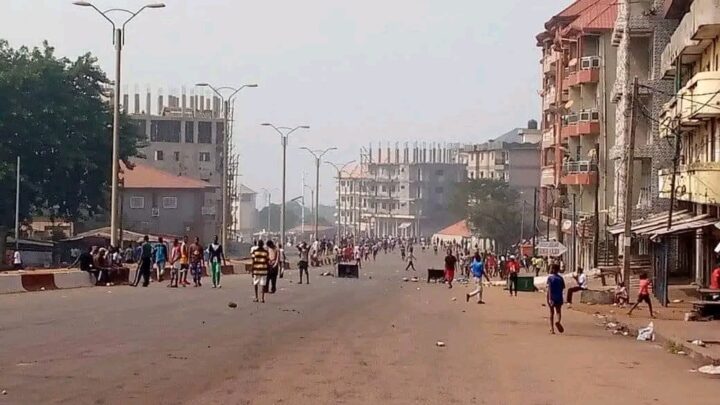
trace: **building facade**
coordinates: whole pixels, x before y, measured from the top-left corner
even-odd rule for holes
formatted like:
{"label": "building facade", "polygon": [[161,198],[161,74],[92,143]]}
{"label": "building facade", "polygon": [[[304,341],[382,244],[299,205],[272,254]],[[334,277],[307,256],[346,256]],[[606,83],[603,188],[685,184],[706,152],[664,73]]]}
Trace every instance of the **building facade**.
{"label": "building facade", "polygon": [[459,160],[459,149],[455,147],[427,146],[410,148],[406,144],[405,148],[365,149],[362,155],[361,163],[344,173],[339,181],[339,217],[341,232],[375,236],[386,236],[390,235],[410,237],[429,236],[449,223],[453,217],[449,210],[457,185],[466,178],[465,167]]}
{"label": "building facade", "polygon": [[217,211],[214,205],[206,206],[207,194],[214,194],[218,186],[187,176],[179,176],[173,173],[163,171],[142,163],[138,163],[129,168],[121,164],[121,229],[140,233],[181,237],[186,235],[190,238],[198,237],[205,243],[209,243],[217,232]]}
{"label": "building facade", "polygon": [[540,145],[542,133],[537,127],[537,121],[530,120],[526,128],[516,128],[495,139],[479,144],[465,146],[460,153],[460,161],[466,165],[466,171],[469,179],[480,179],[485,178],[503,180],[509,183],[511,187],[521,192],[523,196],[528,196],[531,203],[533,194],[540,181]]}
{"label": "building facade", "polygon": [[[674,198],[677,202],[673,207],[677,217],[670,228],[662,231],[664,237],[673,237],[683,256],[691,279],[699,285],[707,285],[709,274],[715,263],[713,248],[719,244],[720,234],[718,227],[720,219],[720,51],[716,44],[720,41],[720,0],[668,0],[658,2],[656,9],[660,16],[667,20],[680,22],[672,34],[660,57],[660,75],[675,84],[670,101],[664,105],[660,117],[660,136],[669,142],[678,142],[676,151],[677,163],[659,171],[658,181],[659,197],[664,198]],[[693,214],[681,219],[678,211]]]}
{"label": "building facade", "polygon": [[614,203],[615,177],[610,152],[615,143],[615,109],[611,105],[611,95],[616,75],[616,51],[612,44],[612,33],[617,15],[618,5],[616,0],[578,0],[546,22],[544,31],[537,35],[537,43],[542,51],[542,120],[540,203],[542,218],[546,223],[548,236],[563,242],[574,251],[575,265],[586,267],[593,265],[596,249],[595,242],[606,225],[605,217],[595,213],[605,211]]}
{"label": "building facade", "polygon": [[232,226],[234,238],[238,241],[241,237],[245,240],[250,240],[253,234],[258,228],[257,219],[258,221],[258,212],[256,206],[256,201],[257,193],[243,184],[239,184],[235,192],[237,195],[233,197],[232,201],[233,221]]}
{"label": "building facade", "polygon": [[661,198],[658,189],[658,172],[672,164],[673,148],[670,143],[660,138],[657,117],[661,114],[663,106],[669,99],[673,89],[673,81],[664,80],[660,70],[661,55],[677,24],[676,20],[665,19],[656,11],[663,1],[651,0],[642,1],[620,0],[618,6],[618,13],[613,33],[613,43],[617,48],[617,78],[612,93],[612,98],[616,105],[616,139],[609,156],[613,161],[616,175],[615,200],[608,212],[609,222],[614,223],[624,222],[625,216],[627,150],[630,136],[632,84],[635,77],[641,86],[636,104],[634,162],[632,196],[633,205],[632,210],[633,218],[640,218],[669,209],[669,200]]}

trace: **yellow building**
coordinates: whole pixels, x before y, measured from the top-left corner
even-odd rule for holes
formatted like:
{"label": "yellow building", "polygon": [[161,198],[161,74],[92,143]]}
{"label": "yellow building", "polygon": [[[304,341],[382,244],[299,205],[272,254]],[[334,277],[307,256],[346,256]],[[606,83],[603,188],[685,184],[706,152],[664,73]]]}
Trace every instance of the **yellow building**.
{"label": "yellow building", "polygon": [[679,143],[676,152],[676,165],[659,171],[659,192],[661,198],[672,198],[674,189],[675,209],[687,211],[695,215],[681,223],[676,221],[666,234],[674,234],[679,238],[693,239],[694,243],[686,244],[693,252],[688,252],[687,266],[692,270],[690,276],[699,284],[705,284],[709,273],[717,259],[713,251],[720,238],[720,232],[717,225],[720,217],[720,0],[666,0],[662,11],[667,19],[680,19],[679,24],[661,55],[661,72],[666,79],[674,79],[677,89],[672,100],[666,104],[660,117],[660,133],[670,142],[678,136]]}

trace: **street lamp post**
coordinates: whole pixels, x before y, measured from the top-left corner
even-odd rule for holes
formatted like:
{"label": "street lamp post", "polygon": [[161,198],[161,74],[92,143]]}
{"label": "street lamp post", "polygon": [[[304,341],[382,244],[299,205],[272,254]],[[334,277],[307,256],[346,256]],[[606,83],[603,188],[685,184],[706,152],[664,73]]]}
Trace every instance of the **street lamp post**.
{"label": "street lamp post", "polygon": [[[256,84],[249,84],[243,85],[237,88],[226,86],[216,88],[208,83],[197,83],[196,86],[201,87],[207,87],[220,97],[223,103],[224,113],[224,118],[223,161],[223,169],[221,175],[221,199],[222,203],[221,224],[220,237],[222,246],[226,246],[227,242],[227,234],[228,226],[227,219],[229,200],[228,176],[229,166],[229,144],[230,136],[229,113],[229,106],[236,94],[244,88],[254,88],[259,86]],[[232,91],[228,97],[223,97],[221,91]]]}
{"label": "street lamp post", "polygon": [[263,123],[262,126],[268,126],[272,128],[281,135],[282,151],[282,190],[281,195],[282,199],[281,204],[281,243],[283,250],[285,247],[285,227],[286,183],[286,157],[287,141],[290,134],[299,129],[309,129],[311,126],[305,125],[297,126],[293,128],[287,127],[277,127],[270,123]]}
{"label": "street lamp post", "polygon": [[342,173],[346,168],[346,167],[355,162],[355,160],[351,160],[340,166],[334,163],[329,161],[325,161],[325,163],[331,165],[337,172],[337,184],[338,192],[337,190],[336,213],[336,245],[340,245],[340,229],[341,207],[341,189]]}
{"label": "street lamp post", "polygon": [[320,163],[322,158],[325,154],[338,148],[332,147],[321,150],[312,150],[306,147],[300,148],[305,150],[312,154],[315,159],[316,169],[316,176],[315,199],[314,226],[315,239],[318,239],[319,203],[319,183]]}
{"label": "street lamp post", "polygon": [[[116,75],[114,85],[113,114],[112,162],[111,197],[111,216],[110,221],[111,235],[110,242],[111,246],[117,247],[118,237],[118,222],[119,224],[118,211],[119,206],[118,195],[119,155],[120,105],[121,61],[121,56],[124,39],[125,28],[128,23],[146,8],[161,8],[165,7],[165,3],[152,3],[144,6],[134,12],[126,9],[118,8],[113,8],[102,11],[90,2],[84,1],[75,1],[73,4],[84,7],[91,7],[96,11],[112,25],[116,59],[115,61]],[[121,12],[129,15],[129,17],[123,21],[118,29],[115,22],[107,15],[112,12]]]}

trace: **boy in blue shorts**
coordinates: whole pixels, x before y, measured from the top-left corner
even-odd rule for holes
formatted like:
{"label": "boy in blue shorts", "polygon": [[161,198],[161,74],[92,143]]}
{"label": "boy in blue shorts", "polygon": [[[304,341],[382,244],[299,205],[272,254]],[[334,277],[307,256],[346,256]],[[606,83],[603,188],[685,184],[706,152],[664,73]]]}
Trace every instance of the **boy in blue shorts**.
{"label": "boy in blue shorts", "polygon": [[[555,327],[560,333],[564,333],[564,328],[561,323],[563,299],[563,295],[565,287],[564,279],[558,274],[560,267],[557,263],[551,266],[551,273],[548,277],[547,282],[547,302],[550,313],[550,318],[551,333],[555,335]],[[557,322],[555,322],[554,317],[557,312]]]}

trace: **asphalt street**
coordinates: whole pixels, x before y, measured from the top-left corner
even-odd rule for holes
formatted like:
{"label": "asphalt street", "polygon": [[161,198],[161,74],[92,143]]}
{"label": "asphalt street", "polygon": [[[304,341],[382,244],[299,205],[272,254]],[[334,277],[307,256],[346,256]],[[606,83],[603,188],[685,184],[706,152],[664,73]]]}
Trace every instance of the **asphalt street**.
{"label": "asphalt street", "polygon": [[[469,286],[403,282],[404,266],[397,255],[379,256],[378,262],[365,264],[360,280],[317,276],[321,270],[312,270],[312,284],[298,285],[295,271],[281,280],[279,293],[268,296],[265,304],[253,303],[250,276],[225,276],[222,289],[192,288],[171,289],[156,283],[147,288],[105,287],[0,295],[0,390],[6,390],[0,404],[448,404],[715,404],[719,403],[718,382],[690,371],[697,366],[686,358],[669,354],[659,345],[611,335],[596,325],[592,316],[574,311],[565,312],[565,335],[549,335],[542,293],[525,293],[514,299],[499,287],[486,288],[486,305],[464,302]],[[440,266],[442,258],[420,253],[417,269]],[[237,302],[238,308],[229,308],[228,302]]]}

